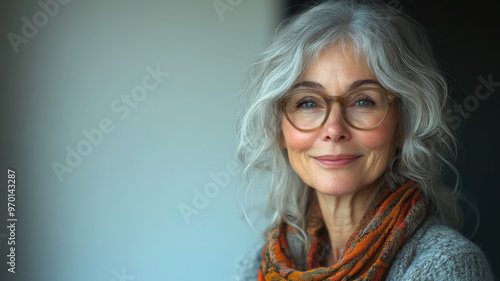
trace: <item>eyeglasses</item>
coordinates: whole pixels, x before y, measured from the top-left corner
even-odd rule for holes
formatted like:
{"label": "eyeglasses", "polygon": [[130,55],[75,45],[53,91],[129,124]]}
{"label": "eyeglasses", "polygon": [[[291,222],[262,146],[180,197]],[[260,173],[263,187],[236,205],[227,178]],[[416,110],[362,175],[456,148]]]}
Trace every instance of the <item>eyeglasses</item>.
{"label": "eyeglasses", "polygon": [[378,88],[360,88],[350,92],[343,96],[334,98],[316,90],[308,89],[298,89],[291,92],[279,100],[279,104],[290,124],[299,131],[308,132],[316,130],[322,127],[326,122],[331,111],[331,103],[338,102],[341,106],[341,112],[344,119],[348,124],[354,128],[361,130],[367,130],[372,129],[380,125],[384,120],[388,113],[392,103],[397,96],[384,89]]}

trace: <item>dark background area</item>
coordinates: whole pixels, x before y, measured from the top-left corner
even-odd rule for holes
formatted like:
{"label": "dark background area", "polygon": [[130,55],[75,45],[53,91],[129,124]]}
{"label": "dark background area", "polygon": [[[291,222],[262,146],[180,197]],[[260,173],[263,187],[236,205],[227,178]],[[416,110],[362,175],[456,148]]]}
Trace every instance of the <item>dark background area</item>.
{"label": "dark background area", "polygon": [[[441,1],[419,0],[386,0],[391,6],[396,7],[420,22],[427,31],[430,42],[441,69],[446,75],[450,88],[450,94],[455,103],[463,108],[462,115],[456,107],[451,124],[456,128],[461,146],[455,165],[461,175],[462,185],[462,195],[473,203],[479,211],[479,225],[477,231],[474,233],[478,220],[469,207],[463,207],[465,222],[461,232],[481,247],[488,257],[497,280],[500,273],[500,259],[498,255],[500,251],[500,243],[496,240],[499,234],[500,184],[498,180],[500,153],[499,145],[500,131],[500,86],[490,88],[490,96],[485,86],[480,89],[479,100],[476,96],[476,88],[482,84],[479,77],[496,82],[500,84],[500,4],[497,0],[483,1]],[[323,1],[287,0],[286,18],[310,6]],[[450,177],[449,184],[453,183],[453,178]]]}

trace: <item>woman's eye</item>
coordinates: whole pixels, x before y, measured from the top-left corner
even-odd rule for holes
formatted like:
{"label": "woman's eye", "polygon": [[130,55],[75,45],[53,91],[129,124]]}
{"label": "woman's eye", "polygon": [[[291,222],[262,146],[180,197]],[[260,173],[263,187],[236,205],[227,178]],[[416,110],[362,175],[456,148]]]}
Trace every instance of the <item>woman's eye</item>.
{"label": "woman's eye", "polygon": [[302,102],[298,104],[298,107],[305,108],[316,108],[318,106],[316,102],[310,101],[304,101],[306,102]]}
{"label": "woman's eye", "polygon": [[315,97],[307,96],[309,97],[304,97],[296,99],[295,103],[294,101],[295,107],[296,109],[301,110],[310,110],[322,108],[323,106],[322,101]]}
{"label": "woman's eye", "polygon": [[367,107],[372,106],[374,105],[373,101],[367,100],[360,100],[355,103],[356,106]]}

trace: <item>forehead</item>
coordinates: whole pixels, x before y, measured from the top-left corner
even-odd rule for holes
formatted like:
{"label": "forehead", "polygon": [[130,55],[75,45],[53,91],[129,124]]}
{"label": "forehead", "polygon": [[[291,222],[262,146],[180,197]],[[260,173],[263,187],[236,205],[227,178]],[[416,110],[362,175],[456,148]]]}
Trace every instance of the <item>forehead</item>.
{"label": "forehead", "polygon": [[321,84],[326,89],[333,91],[340,91],[345,90],[354,82],[360,80],[373,80],[377,81],[375,74],[369,68],[363,56],[356,56],[353,47],[347,43],[345,46],[335,45],[330,46],[322,50],[307,70],[303,73],[298,82],[302,82],[307,81]]}

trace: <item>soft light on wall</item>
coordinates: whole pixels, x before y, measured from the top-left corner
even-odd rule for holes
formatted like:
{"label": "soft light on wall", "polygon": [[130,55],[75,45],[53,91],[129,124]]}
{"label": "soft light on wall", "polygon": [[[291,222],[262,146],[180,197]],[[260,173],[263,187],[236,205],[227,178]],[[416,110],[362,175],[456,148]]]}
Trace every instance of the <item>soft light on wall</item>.
{"label": "soft light on wall", "polygon": [[[242,89],[247,67],[269,42],[278,23],[281,5],[276,1],[217,0],[165,1],[84,1],[43,0],[37,1],[3,1],[3,5],[2,74],[2,132],[2,168],[16,170],[17,184],[16,274],[5,275],[12,280],[58,281],[63,280],[230,280],[233,263],[257,237],[244,222],[237,196],[239,167],[234,160],[237,93]],[[7,264],[6,231],[0,231],[1,262]],[[7,202],[7,193],[1,192],[1,202]],[[2,266],[1,277],[8,273]]]}

